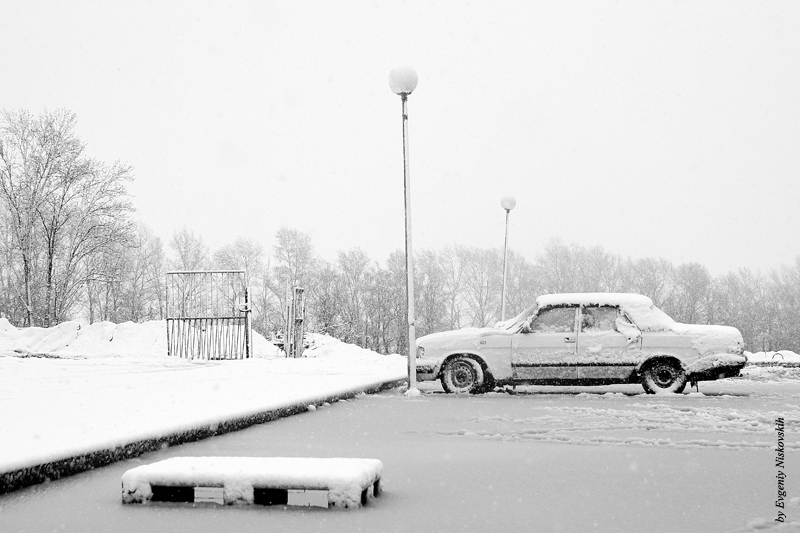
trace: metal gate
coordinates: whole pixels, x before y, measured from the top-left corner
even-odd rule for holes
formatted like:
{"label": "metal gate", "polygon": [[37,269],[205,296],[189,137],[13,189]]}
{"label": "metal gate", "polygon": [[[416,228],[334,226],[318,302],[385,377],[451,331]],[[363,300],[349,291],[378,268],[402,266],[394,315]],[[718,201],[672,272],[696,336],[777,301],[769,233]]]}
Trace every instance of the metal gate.
{"label": "metal gate", "polygon": [[239,359],[252,357],[252,335],[250,302],[246,270],[214,270],[210,271],[173,271],[167,273],[166,294],[167,347],[168,355],[191,359]]}

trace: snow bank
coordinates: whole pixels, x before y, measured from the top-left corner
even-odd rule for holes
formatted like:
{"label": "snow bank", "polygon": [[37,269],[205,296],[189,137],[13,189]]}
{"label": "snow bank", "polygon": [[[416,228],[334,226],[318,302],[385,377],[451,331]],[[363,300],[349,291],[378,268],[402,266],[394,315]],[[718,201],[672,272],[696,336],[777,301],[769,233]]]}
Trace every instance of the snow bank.
{"label": "snow bank", "polygon": [[[150,321],[142,323],[127,322],[120,324],[109,322],[101,322],[88,325],[72,321],[63,323],[51,328],[16,328],[3,317],[0,321],[0,355],[16,352],[54,355],[66,358],[133,357],[161,358],[167,356],[166,321]],[[253,351],[255,357],[277,357],[280,351],[261,335],[253,331]]]}
{"label": "snow bank", "polygon": [[322,358],[334,356],[340,357],[346,355],[359,357],[376,358],[382,359],[384,356],[373,351],[351,344],[343,342],[333,337],[323,334],[311,333],[305,335],[311,339],[310,347],[303,351],[303,357],[310,358]]}
{"label": "snow bank", "polygon": [[17,328],[12,325],[6,318],[0,316],[0,334],[8,334],[9,336],[18,332]]}
{"label": "snow bank", "polygon": [[153,496],[152,486],[187,487],[223,487],[224,504],[254,503],[254,488],[328,490],[328,505],[345,508],[352,508],[361,506],[363,492],[380,480],[383,464],[378,459],[329,458],[242,457],[177,457],[128,470],[122,477],[122,498],[124,503],[145,503]]}
{"label": "snow bank", "polygon": [[40,353],[51,353],[72,343],[77,338],[81,325],[77,322],[71,321],[62,323],[50,328],[43,328],[35,327],[18,329],[12,326],[5,318],[0,326],[0,352],[16,350],[25,352]]}
{"label": "snow bank", "polygon": [[758,352],[754,353],[746,352],[748,362],[753,363],[800,363],[800,355],[790,350],[778,350],[780,351]]}

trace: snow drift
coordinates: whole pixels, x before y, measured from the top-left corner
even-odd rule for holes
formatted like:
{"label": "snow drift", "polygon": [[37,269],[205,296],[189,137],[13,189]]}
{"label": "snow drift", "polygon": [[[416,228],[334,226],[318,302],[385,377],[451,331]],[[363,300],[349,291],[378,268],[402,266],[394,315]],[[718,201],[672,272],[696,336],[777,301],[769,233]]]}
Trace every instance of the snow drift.
{"label": "snow drift", "polygon": [[[84,324],[74,321],[65,322],[50,328],[17,328],[4,318],[0,318],[0,356],[9,352],[50,355],[67,358],[128,357],[163,357],[167,356],[166,321],[162,320],[141,323],[127,322],[120,324],[109,322],[100,322],[92,324]],[[278,348],[253,330],[253,349],[255,357],[276,357],[279,353]]]}

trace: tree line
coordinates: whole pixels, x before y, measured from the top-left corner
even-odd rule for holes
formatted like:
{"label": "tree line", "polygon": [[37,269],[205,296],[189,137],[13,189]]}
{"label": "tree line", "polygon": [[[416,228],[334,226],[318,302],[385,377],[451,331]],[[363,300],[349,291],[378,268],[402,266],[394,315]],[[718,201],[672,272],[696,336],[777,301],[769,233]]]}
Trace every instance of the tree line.
{"label": "tree line", "polygon": [[[383,353],[406,352],[405,252],[397,250],[381,264],[358,247],[338,252],[333,262],[317,256],[309,236],[292,228],[279,228],[271,251],[250,239],[240,238],[211,252],[197,233],[185,227],[175,232],[167,245],[143,224],[135,222],[125,185],[131,178],[131,168],[116,162],[110,166],[85,155],[85,144],[74,135],[75,115],[66,111],[46,112],[36,118],[25,111],[3,112],[0,133],[0,316],[19,326],[50,326],[68,319],[121,322],[165,318],[165,275],[168,270],[246,269],[249,276],[254,328],[268,338],[282,327],[286,288],[299,286],[305,289],[308,328]],[[513,251],[509,252],[506,313],[508,318],[522,311],[540,294],[564,292],[635,292],[651,297],[656,305],[680,322],[725,324],[740,328],[750,351],[788,349],[800,352],[800,259],[764,274],[744,268],[714,277],[703,265],[693,262],[676,265],[664,258],[629,259],[605,250],[602,246],[584,247],[553,240],[531,261]],[[456,245],[439,250],[426,250],[415,253],[415,310],[417,335],[471,326],[488,326],[499,320],[502,276],[502,250]]]}

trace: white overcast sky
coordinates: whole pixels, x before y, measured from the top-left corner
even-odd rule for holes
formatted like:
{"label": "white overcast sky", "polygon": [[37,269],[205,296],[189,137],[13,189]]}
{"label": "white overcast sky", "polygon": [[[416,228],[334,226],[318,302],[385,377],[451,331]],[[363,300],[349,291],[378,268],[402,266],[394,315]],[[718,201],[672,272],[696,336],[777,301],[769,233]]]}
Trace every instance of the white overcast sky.
{"label": "white overcast sky", "polygon": [[38,111],[66,108],[78,114],[78,131],[92,155],[104,161],[123,160],[134,167],[136,180],[130,187],[139,218],[167,242],[174,231],[185,225],[199,233],[212,250],[241,236],[253,237],[271,251],[277,229],[285,225],[310,234],[317,252],[332,261],[336,251],[359,246],[382,264],[390,252],[403,247],[403,187],[401,102],[388,88],[388,74],[395,66],[410,65],[419,73],[419,85],[409,100],[414,247],[436,249],[452,244],[502,248],[504,227],[500,197],[514,194],[518,205],[511,215],[511,246],[532,260],[551,237],[636,258],[660,255],[676,263],[698,261],[717,274],[745,266],[764,271],[795,261],[800,244],[800,1],[429,1],[59,1],[3,0],[0,16],[0,108]]}

